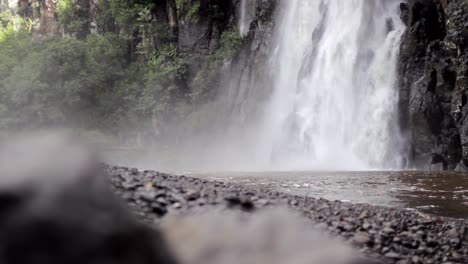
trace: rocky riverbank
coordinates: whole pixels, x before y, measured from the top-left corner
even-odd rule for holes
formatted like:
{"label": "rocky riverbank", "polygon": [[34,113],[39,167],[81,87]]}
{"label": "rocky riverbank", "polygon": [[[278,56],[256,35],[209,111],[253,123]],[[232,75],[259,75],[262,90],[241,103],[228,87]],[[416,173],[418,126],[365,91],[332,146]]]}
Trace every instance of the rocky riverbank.
{"label": "rocky riverbank", "polygon": [[202,179],[120,167],[102,166],[94,152],[62,135],[46,134],[3,144],[0,150],[0,216],[0,263],[11,264],[105,263],[126,264],[144,263],[191,264],[264,264],[303,264],[318,263],[322,264],[427,263],[459,264],[468,263],[468,233],[466,220],[431,216],[412,211],[331,201],[285,194],[265,187],[256,187],[224,181],[211,181]]}
{"label": "rocky riverbank", "polygon": [[204,209],[229,210],[248,212],[254,212],[266,208],[289,208],[301,213],[309,219],[311,224],[351,243],[371,258],[387,263],[468,263],[468,232],[465,220],[431,216],[411,211],[365,205],[356,205],[306,197],[293,196],[266,189],[253,189],[242,185],[211,181],[189,177],[169,175],[152,171],[143,171],[119,167],[111,167],[107,169],[113,186],[116,193],[128,202],[138,215],[148,222],[158,222],[173,213],[191,212]]}

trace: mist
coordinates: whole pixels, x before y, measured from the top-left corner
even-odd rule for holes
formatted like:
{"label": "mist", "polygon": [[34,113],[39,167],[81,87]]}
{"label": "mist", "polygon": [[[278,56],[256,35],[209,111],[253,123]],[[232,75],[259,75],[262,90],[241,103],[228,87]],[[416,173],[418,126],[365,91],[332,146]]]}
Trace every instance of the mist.
{"label": "mist", "polygon": [[[399,126],[396,75],[398,53],[404,26],[399,17],[398,1],[379,2],[359,1],[343,5],[335,1],[326,2],[288,1],[275,6],[244,0],[235,5],[218,6],[224,20],[215,25],[208,24],[211,15],[203,4],[193,15],[188,6],[169,6],[166,13],[160,13],[158,8],[140,7],[131,21],[120,21],[120,12],[133,4],[112,5],[104,0],[102,9],[61,4],[55,10],[35,10],[33,6],[3,6],[1,48],[0,55],[6,58],[0,68],[2,98],[0,131],[5,139],[20,131],[50,128],[67,128],[88,142],[101,148],[108,163],[169,171],[363,170],[399,169],[404,167],[405,139]],[[224,28],[219,32],[210,27],[207,32],[215,32],[208,37],[202,32],[192,30],[190,21],[199,26]],[[84,11],[89,13],[91,23],[75,27],[74,20],[79,22]],[[50,12],[57,12],[55,21]]]}
{"label": "mist", "polygon": [[[138,167],[161,168],[173,171],[212,171],[333,170],[353,171],[364,170],[396,170],[405,167],[406,139],[399,126],[398,108],[397,63],[401,38],[405,28],[399,17],[398,1],[375,2],[359,1],[344,5],[336,1],[325,2],[290,1],[279,4],[272,16],[274,20],[274,27],[265,44],[259,52],[251,52],[257,46],[256,35],[246,35],[246,45],[233,61],[225,60],[220,70],[222,76],[216,97],[212,101],[199,106],[183,120],[166,128],[168,137],[137,160]],[[241,32],[245,30],[249,5],[249,1],[241,1]],[[262,32],[261,23],[256,30]],[[262,60],[250,58],[263,56]]]}

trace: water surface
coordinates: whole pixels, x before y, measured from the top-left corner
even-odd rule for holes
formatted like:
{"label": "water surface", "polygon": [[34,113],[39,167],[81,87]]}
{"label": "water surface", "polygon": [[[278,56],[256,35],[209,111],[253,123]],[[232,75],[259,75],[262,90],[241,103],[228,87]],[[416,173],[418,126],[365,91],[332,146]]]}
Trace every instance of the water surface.
{"label": "water surface", "polygon": [[427,172],[417,171],[385,172],[380,172],[227,172],[205,173],[188,173],[189,176],[199,177],[245,184],[253,186],[261,186],[292,194],[334,200],[348,201],[354,203],[367,203],[375,205],[403,208],[443,216],[462,218],[468,218],[468,174],[456,172]]}

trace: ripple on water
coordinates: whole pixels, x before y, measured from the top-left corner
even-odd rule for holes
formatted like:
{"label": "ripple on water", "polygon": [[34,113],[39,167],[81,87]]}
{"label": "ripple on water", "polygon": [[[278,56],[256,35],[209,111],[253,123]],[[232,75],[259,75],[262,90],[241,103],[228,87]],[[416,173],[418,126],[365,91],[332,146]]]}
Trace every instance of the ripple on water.
{"label": "ripple on water", "polygon": [[246,172],[238,173],[232,172],[219,174],[202,173],[192,174],[194,176],[222,180],[227,180],[240,183],[271,188],[293,194],[333,200],[350,201],[356,203],[367,203],[377,205],[411,209],[443,216],[468,218],[468,174],[452,172],[426,172],[414,171],[396,172],[276,172],[250,173]]}

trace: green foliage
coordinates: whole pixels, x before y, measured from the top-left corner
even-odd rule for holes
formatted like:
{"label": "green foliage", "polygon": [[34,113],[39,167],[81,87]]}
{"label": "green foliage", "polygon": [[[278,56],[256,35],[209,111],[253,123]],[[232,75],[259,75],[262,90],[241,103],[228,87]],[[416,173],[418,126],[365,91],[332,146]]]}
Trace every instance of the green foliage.
{"label": "green foliage", "polygon": [[198,73],[194,81],[191,96],[193,101],[202,101],[213,98],[214,88],[218,83],[220,76],[220,70],[223,66],[224,63],[231,61],[238,53],[245,42],[245,39],[235,30],[230,30],[224,32],[221,36],[219,46],[206,60],[202,68]]}
{"label": "green foliage", "polygon": [[[66,120],[66,110],[75,110],[79,99],[77,92],[80,84],[72,77],[79,75],[84,63],[83,56],[86,47],[76,40],[65,40],[61,41],[50,41],[42,47],[34,51],[28,53],[12,70],[11,74],[3,80],[3,95],[8,108],[14,112],[13,116],[15,119],[11,121],[10,127],[17,127],[26,126],[32,122],[47,125],[57,124]],[[63,89],[64,85],[69,88]]]}
{"label": "green foliage", "polygon": [[[133,130],[143,127],[152,126],[150,120],[179,117],[190,111],[189,97],[205,94],[218,84],[215,81],[224,62],[236,56],[244,41],[236,31],[228,31],[222,34],[218,48],[207,58],[203,68],[195,79],[193,87],[188,88],[189,76],[188,71],[191,58],[178,50],[176,40],[168,28],[167,23],[161,23],[157,18],[156,2],[152,0],[97,0],[95,16],[98,34],[89,34],[89,20],[76,0],[57,0],[57,15],[60,23],[67,34],[65,38],[35,39],[31,35],[32,21],[15,16],[9,11],[0,13],[0,134],[7,129],[24,129],[48,126],[71,126],[80,131],[93,131],[93,135],[103,133],[110,133],[116,135],[128,127]],[[200,10],[200,0],[176,0],[177,10],[184,20],[194,22]]]}
{"label": "green foliage", "polygon": [[173,81],[183,79],[187,71],[188,63],[187,59],[183,56],[177,51],[177,47],[173,44],[170,44],[163,47],[152,55],[150,58],[148,66],[149,66],[149,70],[146,76],[147,81],[151,83],[163,83],[167,82],[172,83]]}
{"label": "green foliage", "polygon": [[242,46],[243,46],[245,39],[241,36],[237,30],[232,30],[224,32],[221,36],[220,42],[220,46],[218,49],[215,53],[215,56],[219,59],[226,58],[230,58],[237,54]]}
{"label": "green foliage", "polygon": [[176,7],[179,11],[180,10],[187,4],[187,0],[176,0]]}
{"label": "green foliage", "polygon": [[32,21],[27,18],[22,18],[14,15],[9,9],[5,11],[0,11],[0,44],[6,39],[10,37],[9,36],[17,34],[21,34],[25,32],[30,32],[32,28]]}
{"label": "green foliage", "polygon": [[84,34],[83,30],[86,30],[87,25],[87,18],[80,15],[79,5],[76,2],[76,0],[57,0],[57,13],[59,20],[63,27],[66,32],[74,34]]}
{"label": "green foliage", "polygon": [[[117,80],[123,77],[126,65],[123,59],[125,52],[125,45],[120,44],[114,36],[106,36],[101,37],[93,36],[86,41],[71,39],[51,39],[44,42],[36,43],[33,49],[18,52],[25,54],[11,64],[11,71],[2,73],[1,84],[1,92],[3,105],[9,113],[8,123],[3,125],[10,127],[20,127],[54,125],[70,123],[80,124],[93,127],[104,125],[107,117],[114,109],[109,100],[112,96],[112,88]],[[0,49],[0,56],[3,58],[6,48],[3,44]],[[15,43],[27,41],[20,39],[15,39]],[[0,63],[0,69],[5,65],[4,59]]]}
{"label": "green foliage", "polygon": [[[32,49],[32,42],[29,36],[29,32],[31,25],[30,21],[14,17],[10,11],[5,11],[0,13],[0,57],[1,61],[0,66],[0,80],[6,77],[11,71],[13,67],[17,64],[19,60],[26,55],[28,50]],[[0,81],[0,87],[3,85]]]}
{"label": "green foliage", "polygon": [[156,115],[161,116],[171,110],[177,109],[174,105],[179,101],[174,98],[181,98],[179,84],[184,80],[187,72],[188,60],[181,54],[179,54],[175,45],[168,44],[152,54],[145,68],[144,79],[144,85],[140,87],[141,95],[135,102],[136,107],[134,110],[136,115],[141,117],[148,118]]}
{"label": "green foliage", "polygon": [[148,61],[131,62],[126,59],[127,41],[114,34],[91,35],[85,40],[56,38],[38,42],[33,41],[31,37],[12,34],[0,46],[0,127],[4,129],[13,129],[51,126],[72,125],[85,130],[107,131],[114,134],[120,131],[122,124],[131,123],[133,127],[143,124],[154,115],[161,113],[167,113],[169,108],[174,107],[174,99],[179,90],[177,82],[183,79],[186,72],[187,62],[178,52],[175,45],[167,45],[152,54]]}
{"label": "green foliage", "polygon": [[196,20],[197,16],[195,16],[199,13],[201,5],[200,0],[176,0],[176,6],[180,17],[184,18],[184,20],[189,21]]}
{"label": "green foliage", "polygon": [[200,11],[200,2],[197,2],[192,5],[192,6],[188,11],[186,15],[187,20],[191,21],[190,20]]}
{"label": "green foliage", "polygon": [[74,5],[72,0],[58,0],[56,6],[57,4],[57,14],[60,22],[65,25],[74,22],[73,19],[75,15]]}
{"label": "green foliage", "polygon": [[139,28],[139,24],[138,17],[141,11],[146,7],[142,6],[133,4],[134,1],[120,0],[115,0],[113,1],[109,1],[109,11],[112,17],[114,18],[115,24],[120,30],[119,32],[123,38],[127,39],[131,39],[135,31]]}

